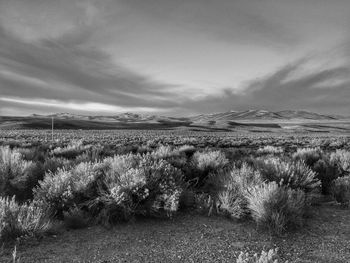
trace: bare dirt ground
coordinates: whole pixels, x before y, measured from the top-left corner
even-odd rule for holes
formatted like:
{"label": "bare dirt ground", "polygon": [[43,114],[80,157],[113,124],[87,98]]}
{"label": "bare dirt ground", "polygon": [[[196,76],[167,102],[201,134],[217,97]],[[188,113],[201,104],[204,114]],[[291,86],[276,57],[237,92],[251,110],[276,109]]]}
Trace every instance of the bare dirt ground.
{"label": "bare dirt ground", "polygon": [[[253,222],[234,222],[228,219],[214,216],[210,217],[196,214],[181,214],[170,220],[145,219],[118,225],[110,229],[96,226],[85,229],[65,231],[57,236],[44,237],[41,241],[27,242],[18,246],[17,254],[20,258],[20,262],[230,262],[234,262],[240,251],[250,251],[255,252],[279,246],[279,253],[282,259],[287,259],[291,262],[350,263],[350,210],[341,208],[334,204],[325,204],[321,206],[311,208],[307,224],[302,228],[279,237],[271,236],[267,231],[257,230]],[[0,260],[2,262],[9,262],[12,250],[5,250]]]}

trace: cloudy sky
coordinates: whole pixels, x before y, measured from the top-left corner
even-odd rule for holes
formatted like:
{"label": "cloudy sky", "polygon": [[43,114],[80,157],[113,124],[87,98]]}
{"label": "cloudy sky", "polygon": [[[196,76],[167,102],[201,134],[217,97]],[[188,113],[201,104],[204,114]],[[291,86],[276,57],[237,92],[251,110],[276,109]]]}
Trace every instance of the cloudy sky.
{"label": "cloudy sky", "polygon": [[113,114],[124,111],[179,115],[249,109],[265,109],[270,110],[301,109],[319,112],[350,115],[350,0],[142,0],[0,0],[0,115],[28,115],[34,113],[68,112],[84,114]]}

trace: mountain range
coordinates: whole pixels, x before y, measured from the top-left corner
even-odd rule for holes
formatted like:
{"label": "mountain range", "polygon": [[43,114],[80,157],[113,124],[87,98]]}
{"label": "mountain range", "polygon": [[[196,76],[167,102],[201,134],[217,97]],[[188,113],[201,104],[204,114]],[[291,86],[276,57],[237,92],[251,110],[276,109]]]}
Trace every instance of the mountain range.
{"label": "mountain range", "polygon": [[295,129],[318,130],[327,129],[330,127],[340,130],[350,130],[350,117],[346,117],[338,115],[322,114],[307,111],[295,110],[272,111],[262,110],[255,110],[233,111],[208,114],[202,114],[189,117],[173,117],[132,113],[122,113],[114,115],[101,115],[97,116],[81,115],[69,113],[59,113],[48,115],[33,114],[26,117],[16,117],[4,116],[0,117],[0,128],[5,129],[23,128],[32,129],[46,129],[51,128],[51,121],[54,120],[54,124],[57,129],[177,129],[181,128],[207,130],[232,130],[243,129],[247,130],[257,129],[261,130],[266,129],[284,129],[291,130]]}
{"label": "mountain range", "polygon": [[202,114],[189,117],[171,117],[155,115],[149,115],[126,112],[114,115],[98,115],[96,116],[80,115],[68,113],[59,113],[48,115],[44,115],[32,114],[31,117],[53,117],[56,119],[75,119],[80,120],[103,121],[139,122],[147,122],[163,120],[172,121],[189,121],[194,122],[217,121],[247,120],[319,120],[339,120],[344,119],[347,117],[338,115],[321,114],[307,111],[287,110],[273,112],[265,110],[253,110],[235,111],[231,111],[208,114]]}

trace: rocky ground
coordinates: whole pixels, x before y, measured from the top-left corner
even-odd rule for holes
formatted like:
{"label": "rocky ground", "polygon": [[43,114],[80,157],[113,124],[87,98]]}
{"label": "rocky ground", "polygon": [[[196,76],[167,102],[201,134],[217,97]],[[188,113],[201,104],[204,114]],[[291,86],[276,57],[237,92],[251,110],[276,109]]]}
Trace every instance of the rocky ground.
{"label": "rocky ground", "polygon": [[[291,262],[302,262],[343,263],[350,262],[350,210],[341,208],[333,203],[311,208],[307,222],[303,228],[278,237],[272,236],[266,231],[258,230],[252,222],[234,222],[226,218],[185,213],[170,220],[145,219],[118,225],[110,229],[96,226],[84,229],[65,231],[55,236],[45,237],[39,241],[27,241],[17,246],[17,255],[21,262],[230,262],[234,262],[240,251],[246,251],[259,252],[263,249],[279,247],[279,253],[282,259],[287,259]],[[0,262],[10,262],[12,249],[4,249]]]}

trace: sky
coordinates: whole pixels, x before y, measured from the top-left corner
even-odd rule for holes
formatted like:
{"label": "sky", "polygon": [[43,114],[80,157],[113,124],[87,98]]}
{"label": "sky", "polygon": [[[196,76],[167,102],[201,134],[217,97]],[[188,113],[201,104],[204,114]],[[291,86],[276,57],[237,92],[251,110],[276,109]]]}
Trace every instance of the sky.
{"label": "sky", "polygon": [[0,115],[24,115],[63,112],[90,115],[111,115],[123,112],[185,116],[202,113],[222,112],[232,110],[261,109],[274,111],[292,109],[334,114],[350,115],[350,0],[143,0],[0,0]]}

